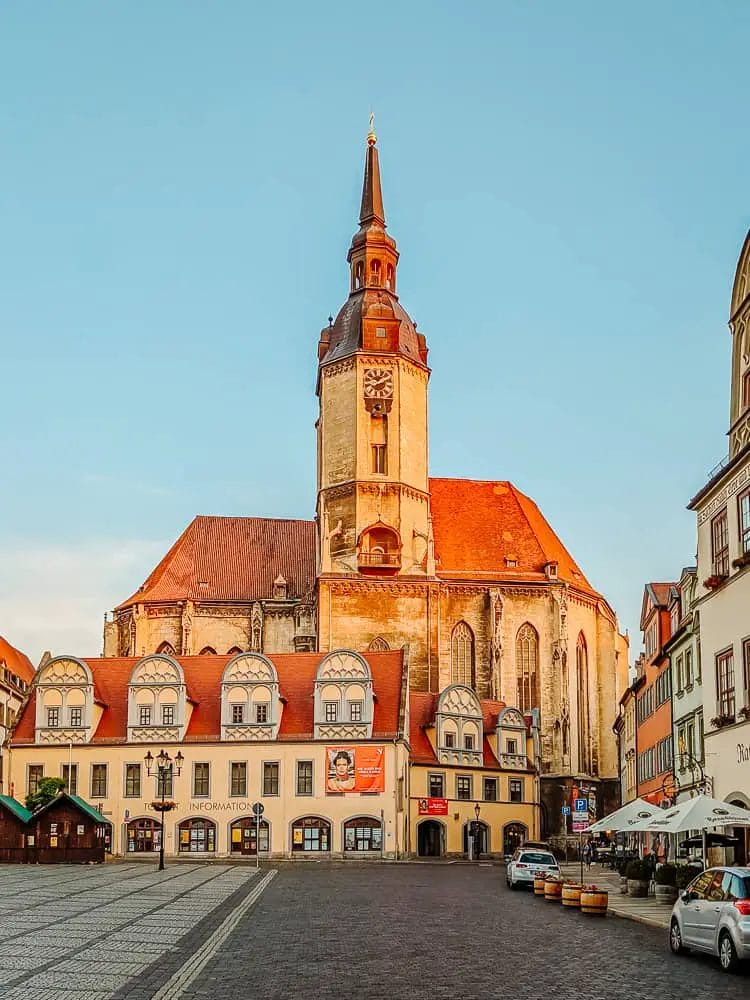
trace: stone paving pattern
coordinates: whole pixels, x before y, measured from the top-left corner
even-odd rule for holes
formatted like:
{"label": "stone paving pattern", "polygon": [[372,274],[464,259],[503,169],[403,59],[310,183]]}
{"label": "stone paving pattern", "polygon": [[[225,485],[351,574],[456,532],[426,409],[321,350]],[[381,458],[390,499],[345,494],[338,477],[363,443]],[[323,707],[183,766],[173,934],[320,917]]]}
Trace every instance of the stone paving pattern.
{"label": "stone paving pattern", "polygon": [[502,998],[508,1000],[684,1000],[690,998],[749,1000],[750,975],[726,976],[710,958],[671,956],[665,932],[614,917],[599,918],[565,910],[559,905],[505,887],[505,868],[461,865],[367,865],[348,863],[282,865],[278,876],[185,994],[183,1000],[233,1000],[300,997],[376,999],[387,998]]}
{"label": "stone paving pattern", "polygon": [[167,966],[165,959],[200,925],[204,936],[210,935],[212,915],[231,909],[250,890],[255,874],[254,869],[225,865],[171,864],[160,874],[154,865],[134,864],[98,866],[0,866],[0,995],[3,1000],[109,1000],[136,977],[140,978],[156,964]]}

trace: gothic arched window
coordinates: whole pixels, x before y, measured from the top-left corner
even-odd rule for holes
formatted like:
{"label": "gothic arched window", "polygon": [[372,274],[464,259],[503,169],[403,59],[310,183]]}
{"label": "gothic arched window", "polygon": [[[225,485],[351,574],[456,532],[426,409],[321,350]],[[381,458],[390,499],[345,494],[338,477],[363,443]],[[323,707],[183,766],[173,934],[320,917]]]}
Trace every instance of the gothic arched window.
{"label": "gothic arched window", "polygon": [[210,646],[206,646],[201,650],[199,655],[216,655],[216,650]]}
{"label": "gothic arched window", "polygon": [[372,259],[370,265],[371,276],[370,283],[378,287],[381,283],[381,263],[379,259]]}
{"label": "gothic arched window", "polygon": [[164,640],[157,648],[156,653],[170,656],[174,656],[176,652],[172,644]]}
{"label": "gothic arched window", "polygon": [[474,656],[474,637],[471,629],[466,622],[461,621],[454,627],[451,637],[451,683],[460,684],[471,687],[475,687]]}
{"label": "gothic arched window", "polygon": [[381,636],[376,636],[370,643],[368,647],[368,651],[374,651],[378,652],[391,650],[387,641]]}
{"label": "gothic arched window", "polygon": [[536,707],[540,707],[540,701],[538,677],[538,635],[534,627],[528,622],[522,625],[517,634],[516,643],[517,706],[524,712]]}
{"label": "gothic arched window", "polygon": [[576,669],[579,761],[579,770],[584,773],[589,773],[591,765],[590,750],[589,725],[588,667],[588,659],[586,642],[582,631],[578,637],[576,649]]}

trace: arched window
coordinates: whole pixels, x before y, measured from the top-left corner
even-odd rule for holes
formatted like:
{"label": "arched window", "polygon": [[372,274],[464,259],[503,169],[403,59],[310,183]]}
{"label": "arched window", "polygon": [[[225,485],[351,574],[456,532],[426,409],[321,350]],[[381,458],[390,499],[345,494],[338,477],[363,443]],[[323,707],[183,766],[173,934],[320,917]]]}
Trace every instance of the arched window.
{"label": "arched window", "polygon": [[387,641],[381,636],[377,636],[369,643],[368,650],[371,651],[378,652],[391,650]]}
{"label": "arched window", "polygon": [[161,654],[165,655],[172,656],[176,655],[176,652],[172,644],[164,640],[159,646],[156,651],[157,654]]}
{"label": "arched window", "polygon": [[216,849],[216,826],[212,821],[200,818],[183,821],[179,826],[179,852],[184,853],[213,853]]}
{"label": "arched window", "polygon": [[591,766],[589,722],[588,666],[587,648],[585,638],[582,632],[578,636],[576,648],[577,709],[578,723],[579,770],[583,773],[589,773]]}
{"label": "arched window", "polygon": [[744,373],[742,384],[742,406],[744,410],[750,408],[750,369]]}
{"label": "arched window", "polygon": [[364,265],[361,260],[356,263],[354,273],[354,288],[357,289],[361,288],[363,284],[364,272]]}
{"label": "arched window", "polygon": [[517,704],[523,713],[540,705],[538,677],[538,635],[534,627],[528,623],[524,623],[517,633],[516,644]]}
{"label": "arched window", "polygon": [[142,818],[131,821],[127,826],[127,852],[132,853],[144,853],[158,851],[160,846],[161,828],[159,821],[149,818]]}
{"label": "arched window", "polygon": [[209,646],[205,646],[201,650],[199,655],[216,655],[216,651],[213,647]]}
{"label": "arched window", "polygon": [[345,822],[344,827],[344,851],[349,852],[379,852],[382,847],[382,826],[379,820],[368,817],[359,817]]}
{"label": "arched window", "polygon": [[230,828],[231,853],[237,855],[251,855],[255,856],[258,852],[258,833],[261,854],[269,852],[269,826],[266,820],[262,818],[258,824],[254,816],[246,816],[232,822]]}
{"label": "arched window", "polygon": [[392,264],[388,264],[386,270],[386,287],[391,290],[393,290],[394,282],[394,269]]}
{"label": "arched window", "polygon": [[304,817],[294,822],[292,826],[292,852],[329,852],[331,848],[330,823],[319,817]]}
{"label": "arched window", "polygon": [[227,651],[227,655],[235,655],[241,653],[242,651],[238,646],[234,646]]}
{"label": "arched window", "polygon": [[381,262],[377,259],[373,259],[370,264],[371,278],[370,283],[378,287],[381,283]]}
{"label": "arched window", "polygon": [[473,688],[475,684],[474,657],[474,637],[471,629],[466,622],[461,621],[454,627],[451,637],[451,680],[453,684],[462,684]]}

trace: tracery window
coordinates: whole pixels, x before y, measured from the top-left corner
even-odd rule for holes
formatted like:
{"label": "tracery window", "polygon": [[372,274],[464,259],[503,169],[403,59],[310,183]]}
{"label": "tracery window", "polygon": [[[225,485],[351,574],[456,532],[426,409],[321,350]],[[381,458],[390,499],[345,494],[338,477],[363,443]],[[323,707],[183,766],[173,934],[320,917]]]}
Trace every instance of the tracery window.
{"label": "tracery window", "polygon": [[584,635],[580,632],[576,648],[576,659],[578,726],[579,769],[586,774],[590,771],[591,763],[589,729],[588,665],[587,647]]}
{"label": "tracery window", "polygon": [[461,621],[454,627],[451,637],[451,678],[453,684],[460,684],[471,687],[475,687],[474,652],[474,637],[471,629],[466,622]]}
{"label": "tracery window", "polygon": [[162,654],[170,656],[174,656],[176,652],[172,644],[164,640],[159,646],[156,651],[158,654]]}
{"label": "tracery window", "polygon": [[516,639],[517,706],[523,713],[540,705],[540,699],[538,677],[538,635],[534,627],[529,623],[524,623],[518,631]]}

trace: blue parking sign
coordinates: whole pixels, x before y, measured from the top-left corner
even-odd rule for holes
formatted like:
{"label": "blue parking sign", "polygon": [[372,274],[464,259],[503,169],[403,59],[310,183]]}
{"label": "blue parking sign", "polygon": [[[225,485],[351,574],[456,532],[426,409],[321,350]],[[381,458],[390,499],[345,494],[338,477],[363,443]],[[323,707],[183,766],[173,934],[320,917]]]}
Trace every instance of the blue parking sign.
{"label": "blue parking sign", "polygon": [[563,805],[562,808],[562,816],[566,816],[570,815],[571,810],[569,805]]}
{"label": "blue parking sign", "polygon": [[574,812],[588,812],[588,800],[584,798],[578,798],[574,800]]}

